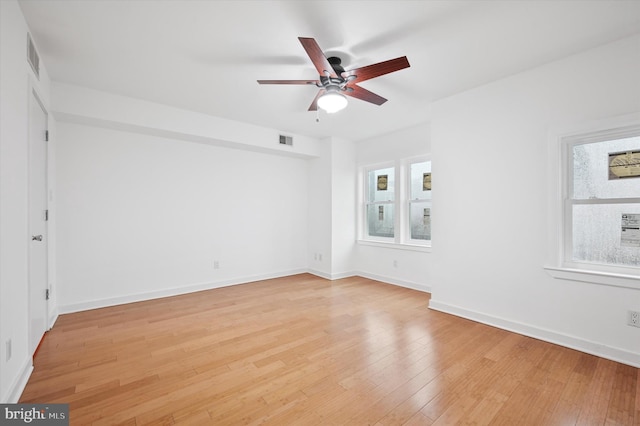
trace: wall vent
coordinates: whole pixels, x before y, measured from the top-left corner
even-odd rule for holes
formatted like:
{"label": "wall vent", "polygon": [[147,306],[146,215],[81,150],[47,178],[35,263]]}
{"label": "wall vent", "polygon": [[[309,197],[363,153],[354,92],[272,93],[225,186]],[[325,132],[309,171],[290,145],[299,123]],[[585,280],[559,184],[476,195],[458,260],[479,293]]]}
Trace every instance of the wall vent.
{"label": "wall vent", "polygon": [[292,146],[293,144],[293,138],[290,136],[279,135],[279,144]]}
{"label": "wall vent", "polygon": [[36,50],[31,37],[29,33],[27,35],[28,42],[27,47],[27,57],[28,61],[32,68],[36,76],[39,80],[39,56]]}

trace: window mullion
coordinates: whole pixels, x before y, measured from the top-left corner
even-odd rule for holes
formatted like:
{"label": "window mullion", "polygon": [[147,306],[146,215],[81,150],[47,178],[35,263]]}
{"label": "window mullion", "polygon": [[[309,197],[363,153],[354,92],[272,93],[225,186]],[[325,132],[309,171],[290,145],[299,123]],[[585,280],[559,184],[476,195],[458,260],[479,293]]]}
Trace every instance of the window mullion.
{"label": "window mullion", "polygon": [[592,198],[588,199],[573,199],[569,201],[575,205],[588,205],[611,204],[635,204],[640,203],[640,198]]}
{"label": "window mullion", "polygon": [[562,246],[564,262],[566,264],[572,262],[573,252],[573,240],[572,242],[573,229],[572,231],[573,225],[572,221],[573,215],[573,205],[570,200],[566,200],[564,204],[564,222],[563,231],[562,233],[564,237],[562,240]]}
{"label": "window mullion", "polygon": [[406,234],[405,227],[406,219],[404,218],[405,212],[404,200],[406,196],[406,175],[404,165],[400,162],[396,162],[395,175],[397,188],[396,190],[394,202],[396,211],[395,224],[397,232],[395,232],[395,243],[403,243],[406,239]]}

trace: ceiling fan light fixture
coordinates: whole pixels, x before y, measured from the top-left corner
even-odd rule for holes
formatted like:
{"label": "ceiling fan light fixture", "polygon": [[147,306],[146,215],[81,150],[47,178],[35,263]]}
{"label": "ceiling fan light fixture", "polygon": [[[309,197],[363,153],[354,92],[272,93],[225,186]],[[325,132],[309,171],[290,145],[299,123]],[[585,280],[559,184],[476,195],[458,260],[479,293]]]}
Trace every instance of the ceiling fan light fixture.
{"label": "ceiling fan light fixture", "polygon": [[343,109],[347,106],[348,102],[346,97],[334,89],[335,90],[329,90],[324,94],[318,98],[317,102],[317,106],[327,112],[331,114],[339,111]]}

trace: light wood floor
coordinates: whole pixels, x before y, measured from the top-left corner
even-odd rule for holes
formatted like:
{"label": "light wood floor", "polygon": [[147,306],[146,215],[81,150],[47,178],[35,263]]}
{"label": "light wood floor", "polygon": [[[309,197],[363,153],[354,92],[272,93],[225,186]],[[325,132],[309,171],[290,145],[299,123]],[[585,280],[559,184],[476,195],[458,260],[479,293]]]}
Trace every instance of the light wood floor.
{"label": "light wood floor", "polygon": [[20,402],[69,403],[71,424],[116,425],[167,424],[378,425],[485,424],[508,425],[640,425],[640,376],[639,369],[427,309],[430,295],[361,278],[330,281],[305,274],[192,294],[60,316],[54,328],[46,335],[35,359],[35,369]]}

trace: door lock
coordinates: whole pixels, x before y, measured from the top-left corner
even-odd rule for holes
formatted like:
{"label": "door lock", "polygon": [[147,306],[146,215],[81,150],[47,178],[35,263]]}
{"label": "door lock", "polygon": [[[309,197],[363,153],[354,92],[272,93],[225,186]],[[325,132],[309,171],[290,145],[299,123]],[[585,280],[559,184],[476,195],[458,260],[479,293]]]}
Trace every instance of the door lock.
{"label": "door lock", "polygon": [[35,235],[33,236],[32,237],[32,241],[41,241],[43,240],[43,236],[41,235]]}

